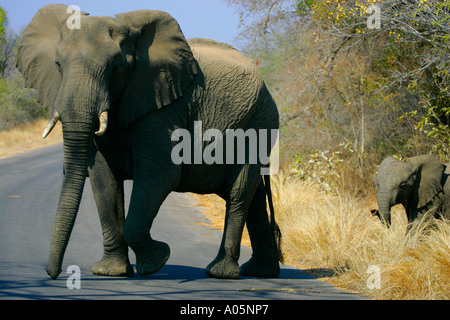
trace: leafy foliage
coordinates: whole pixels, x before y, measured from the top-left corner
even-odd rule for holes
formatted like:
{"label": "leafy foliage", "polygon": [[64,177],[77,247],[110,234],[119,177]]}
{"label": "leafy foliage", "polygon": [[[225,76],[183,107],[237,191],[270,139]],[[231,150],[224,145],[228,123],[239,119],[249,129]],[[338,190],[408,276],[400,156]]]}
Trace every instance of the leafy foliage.
{"label": "leafy foliage", "polygon": [[8,80],[0,78],[0,129],[6,129],[19,124],[37,119],[46,116],[46,110],[39,105],[36,101],[34,91],[29,90],[24,88],[22,77],[15,77],[14,79]]}
{"label": "leafy foliage", "polygon": [[0,41],[4,41],[4,39],[3,37],[6,31],[7,22],[7,18],[6,13],[2,7],[0,7]]}
{"label": "leafy foliage", "polygon": [[46,116],[46,111],[36,101],[36,95],[34,90],[24,88],[24,82],[22,77],[17,71],[15,67],[15,54],[17,42],[17,36],[7,31],[7,19],[5,11],[0,6],[0,69],[1,73],[0,82],[0,130],[4,130],[16,125],[34,120]]}
{"label": "leafy foliage", "polygon": [[309,157],[309,159],[299,154],[295,158],[295,165],[290,169],[293,175],[302,181],[314,181],[324,189],[324,191],[328,191],[334,189],[335,185],[330,185],[331,178],[341,178],[337,169],[343,161],[340,156],[340,152],[321,151],[315,150]]}
{"label": "leafy foliage", "polygon": [[[328,0],[312,2],[310,8],[314,13],[314,21],[328,34],[338,41],[341,45],[345,42],[348,47],[360,41],[369,42],[367,48],[374,53],[371,59],[372,65],[372,71],[376,76],[374,83],[378,92],[388,89],[392,92],[406,87],[408,92],[403,94],[415,95],[417,99],[414,112],[405,113],[402,118],[413,116],[413,121],[417,123],[415,128],[436,140],[431,151],[436,152],[443,160],[448,160],[448,150],[444,150],[448,144],[448,127],[449,123],[448,108],[450,104],[449,79],[450,57],[449,53],[450,21],[450,1],[421,0],[417,1],[384,1],[380,0],[354,1],[334,1]],[[374,29],[369,28],[370,18],[362,19],[370,6],[376,7],[379,13],[379,27]]]}

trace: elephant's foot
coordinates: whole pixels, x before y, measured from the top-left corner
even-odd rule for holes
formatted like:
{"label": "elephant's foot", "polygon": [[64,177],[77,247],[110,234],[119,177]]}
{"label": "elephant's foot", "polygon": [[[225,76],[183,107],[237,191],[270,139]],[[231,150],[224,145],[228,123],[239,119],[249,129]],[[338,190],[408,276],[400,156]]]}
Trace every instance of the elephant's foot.
{"label": "elephant's foot", "polygon": [[278,278],[280,271],[279,261],[275,258],[267,258],[269,257],[264,258],[260,257],[260,258],[253,256],[250,260],[241,266],[240,270],[241,274],[245,276],[257,277]]}
{"label": "elephant's foot", "polygon": [[150,240],[149,245],[135,252],[136,256],[136,266],[137,272],[141,275],[147,275],[155,273],[161,269],[166,263],[170,256],[170,247],[166,243],[153,240]]}
{"label": "elephant's foot", "polygon": [[132,277],[134,273],[133,267],[132,267],[127,258],[123,259],[124,258],[110,257],[104,257],[92,267],[92,273],[95,275],[105,276],[120,277]]}
{"label": "elephant's foot", "polygon": [[240,272],[238,263],[227,257],[220,259],[217,258],[207,266],[206,270],[206,274],[210,277],[214,278],[229,279],[240,279]]}

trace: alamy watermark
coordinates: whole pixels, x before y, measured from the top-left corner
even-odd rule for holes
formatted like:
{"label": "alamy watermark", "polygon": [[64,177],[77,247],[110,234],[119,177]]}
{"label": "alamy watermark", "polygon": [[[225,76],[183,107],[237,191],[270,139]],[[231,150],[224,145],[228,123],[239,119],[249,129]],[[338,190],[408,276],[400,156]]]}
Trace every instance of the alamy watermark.
{"label": "alamy watermark", "polygon": [[69,18],[66,20],[66,24],[67,28],[71,30],[76,29],[81,29],[81,10],[79,6],[75,5],[69,5],[67,9],[67,14],[71,14]]}
{"label": "alamy watermark", "polygon": [[367,21],[367,25],[368,29],[380,29],[381,27],[381,10],[379,6],[374,4],[372,4],[372,5],[368,7],[366,13],[371,14],[368,18]]}
{"label": "alamy watermark", "polygon": [[77,290],[81,289],[81,271],[79,266],[75,265],[70,265],[72,266],[68,266],[67,271],[68,274],[71,274],[68,278],[66,282],[67,288],[71,290],[77,289]]}
{"label": "alamy watermark", "polygon": [[[261,175],[271,175],[278,173],[279,161],[279,134],[278,129],[260,129],[258,130],[250,128],[245,131],[242,129],[227,129],[224,135],[219,129],[208,129],[203,132],[203,126],[202,121],[194,121],[194,136],[186,129],[177,129],[173,131],[171,138],[172,142],[180,142],[172,148],[171,159],[174,164],[205,164],[209,165],[216,164],[261,164]],[[204,142],[211,142],[204,148]]]}
{"label": "alamy watermark", "polygon": [[370,265],[365,273],[370,275],[369,276],[366,283],[368,289],[372,290],[377,289],[381,289],[381,270],[379,266],[375,265]]}

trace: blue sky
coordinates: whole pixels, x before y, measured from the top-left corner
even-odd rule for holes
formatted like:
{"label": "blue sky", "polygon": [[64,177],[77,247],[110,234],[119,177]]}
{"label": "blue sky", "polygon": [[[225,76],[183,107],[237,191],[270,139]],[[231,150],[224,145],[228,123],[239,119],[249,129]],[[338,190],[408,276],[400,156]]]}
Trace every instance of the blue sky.
{"label": "blue sky", "polygon": [[171,14],[179,23],[187,39],[188,38],[198,37],[207,38],[236,45],[235,39],[238,34],[239,15],[234,8],[229,6],[226,1],[222,0],[71,0],[67,1],[63,0],[0,0],[0,6],[6,10],[10,27],[17,33],[28,24],[34,15],[39,9],[47,4],[54,3],[62,3],[68,5],[75,5],[79,6],[81,10],[87,12],[91,15],[112,16],[119,13],[142,9],[152,9],[165,11]]}

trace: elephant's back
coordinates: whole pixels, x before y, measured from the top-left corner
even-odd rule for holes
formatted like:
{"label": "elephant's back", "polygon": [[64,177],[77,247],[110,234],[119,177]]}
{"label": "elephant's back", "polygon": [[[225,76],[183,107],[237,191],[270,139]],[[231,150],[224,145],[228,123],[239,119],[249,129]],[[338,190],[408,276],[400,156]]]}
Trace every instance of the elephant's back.
{"label": "elephant's back", "polygon": [[189,39],[188,42],[195,57],[203,71],[208,73],[210,71],[215,74],[219,72],[228,72],[236,74],[237,73],[249,75],[259,79],[259,74],[255,65],[246,57],[236,49],[230,45],[212,40],[199,38]]}
{"label": "elephant's back", "polygon": [[255,65],[241,53],[230,45],[207,39],[200,39],[196,38],[188,41],[195,58],[199,65],[202,74],[201,81],[203,82],[200,90],[202,98],[200,99],[201,103],[197,106],[198,118],[203,120],[204,128],[215,128],[220,130],[228,128],[243,128],[257,109],[258,100],[264,91],[264,83]]}
{"label": "elephant's back", "polygon": [[220,47],[225,50],[232,50],[239,51],[230,45],[225,43],[216,41],[211,39],[201,38],[192,38],[187,40],[190,47],[195,49],[201,47]]}

